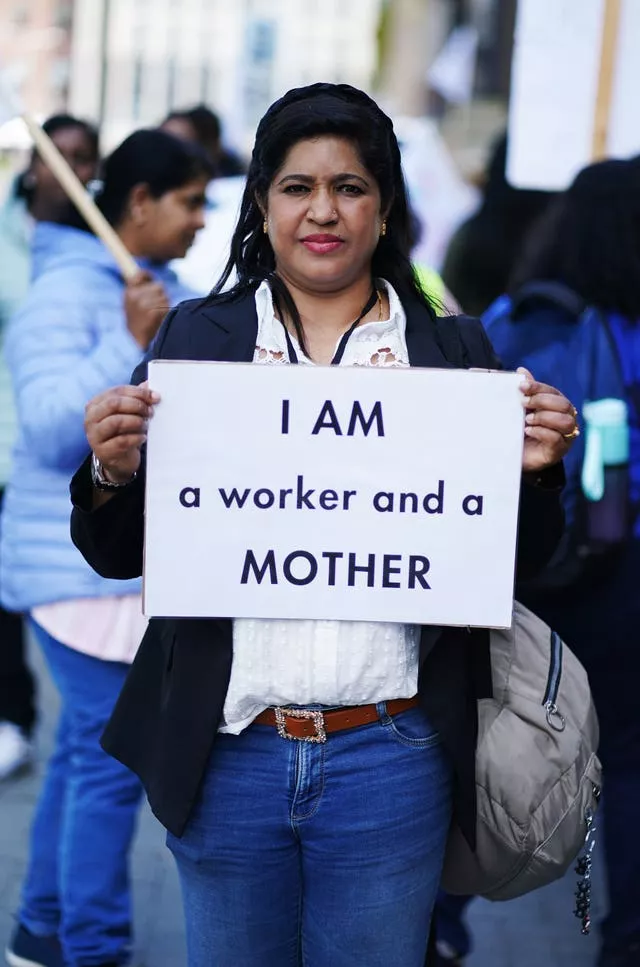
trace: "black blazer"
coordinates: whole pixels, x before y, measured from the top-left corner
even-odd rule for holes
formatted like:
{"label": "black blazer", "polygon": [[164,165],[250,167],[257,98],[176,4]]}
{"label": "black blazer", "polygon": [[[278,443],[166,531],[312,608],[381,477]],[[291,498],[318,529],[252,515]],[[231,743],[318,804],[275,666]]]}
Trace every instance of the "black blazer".
{"label": "black blazer", "polygon": [[[197,796],[223,711],[232,663],[232,620],[228,615],[213,619],[152,619],[103,738],[103,748],[140,776],[155,814],[172,833],[181,836]],[[423,707],[440,734],[455,767],[455,815],[472,846],[475,841],[475,795],[474,766],[477,729],[477,698],[492,694],[487,631],[425,626],[422,630],[419,693]],[[134,482],[101,507],[92,511],[92,487],[88,459],[72,479],[72,539],[94,569],[105,577],[125,579],[142,574],[145,464]],[[233,302],[208,305],[198,299],[181,305],[167,317],[152,348],[151,357],[192,360],[252,361],[256,341],[257,319],[253,294]],[[518,577],[534,574],[550,557],[562,531],[559,492],[564,478],[560,467],[545,473],[535,485],[523,484],[519,528]],[[407,321],[406,338],[411,366],[447,367],[446,347],[457,325],[464,336],[471,367],[496,368],[499,364],[479,322],[463,317],[444,320],[437,326],[419,302],[404,299]],[[134,373],[134,383],[146,378],[145,362]]]}

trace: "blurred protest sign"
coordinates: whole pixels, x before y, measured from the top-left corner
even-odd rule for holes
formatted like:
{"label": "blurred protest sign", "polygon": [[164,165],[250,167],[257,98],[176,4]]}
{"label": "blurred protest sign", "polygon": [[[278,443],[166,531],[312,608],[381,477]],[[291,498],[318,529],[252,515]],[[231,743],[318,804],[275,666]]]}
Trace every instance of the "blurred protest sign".
{"label": "blurred protest sign", "polygon": [[33,143],[26,126],[22,118],[18,117],[9,118],[5,120],[0,116],[0,150],[16,150],[25,151],[29,149]]}
{"label": "blurred protest sign", "polygon": [[477,30],[469,24],[455,28],[427,72],[427,79],[432,87],[444,98],[452,103],[465,104],[472,99],[479,38]]}
{"label": "blurred protest sign", "polygon": [[607,156],[626,157],[640,152],[640,127],[637,120],[636,100],[640,79],[640,60],[637,53],[637,43],[640,36],[640,3],[636,0],[519,0],[516,27],[509,120],[509,152],[506,178],[516,187],[549,190],[564,190],[583,166]]}
{"label": "blurred protest sign", "polygon": [[463,220],[476,210],[479,200],[479,193],[463,179],[433,118],[394,117],[394,125],[401,149],[403,169],[407,183],[411,208],[418,219],[421,231],[412,255],[413,262],[438,269],[442,266],[451,235]]}
{"label": "blurred protest sign", "polygon": [[148,434],[145,523],[144,611],[149,616],[219,616],[363,620],[509,627],[511,618],[523,433],[523,414],[518,374],[438,370],[244,365],[223,363],[154,361],[149,364],[149,384],[162,396]]}

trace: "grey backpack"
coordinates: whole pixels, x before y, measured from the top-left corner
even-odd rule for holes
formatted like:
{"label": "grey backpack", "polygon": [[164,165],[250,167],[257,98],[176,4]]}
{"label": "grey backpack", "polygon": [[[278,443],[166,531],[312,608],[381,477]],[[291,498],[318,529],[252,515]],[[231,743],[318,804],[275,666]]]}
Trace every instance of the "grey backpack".
{"label": "grey backpack", "polygon": [[479,732],[476,759],[477,833],[476,852],[472,852],[458,828],[454,824],[449,837],[442,881],[442,887],[450,893],[480,895],[492,900],[509,900],[562,877],[588,838],[600,793],[601,767],[597,757],[598,725],[585,670],[561,639],[530,611],[515,602],[512,629],[490,631],[493,698],[478,701]]}

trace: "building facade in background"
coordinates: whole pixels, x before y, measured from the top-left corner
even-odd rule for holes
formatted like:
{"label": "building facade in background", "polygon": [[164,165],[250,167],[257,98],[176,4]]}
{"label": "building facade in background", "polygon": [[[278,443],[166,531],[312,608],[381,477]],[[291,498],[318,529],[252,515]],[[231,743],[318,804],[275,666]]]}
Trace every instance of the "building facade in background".
{"label": "building facade in background", "polygon": [[393,116],[443,115],[449,109],[435,98],[427,77],[430,66],[456,26],[471,25],[478,37],[473,100],[506,104],[516,0],[0,0],[0,65],[22,80],[22,96],[28,108],[41,117],[63,108],[100,123],[107,151],[136,126],[156,124],[169,110],[206,102],[222,116],[227,139],[246,152],[250,146],[257,121],[270,102],[289,88],[318,80],[343,81],[374,91]]}
{"label": "building facade in background", "polygon": [[0,66],[7,72],[11,85],[19,89],[23,101],[30,110],[43,116],[65,109],[68,101],[70,78],[70,58],[74,0],[0,0]]}
{"label": "building facade in background", "polygon": [[169,110],[183,108],[204,101],[221,115],[228,138],[245,150],[250,146],[257,121],[270,103],[288,88],[318,80],[343,81],[365,88],[372,86],[377,60],[377,32],[381,0],[74,0],[69,97],[69,107],[74,113],[101,121],[104,145],[107,150],[136,126],[157,124]]}

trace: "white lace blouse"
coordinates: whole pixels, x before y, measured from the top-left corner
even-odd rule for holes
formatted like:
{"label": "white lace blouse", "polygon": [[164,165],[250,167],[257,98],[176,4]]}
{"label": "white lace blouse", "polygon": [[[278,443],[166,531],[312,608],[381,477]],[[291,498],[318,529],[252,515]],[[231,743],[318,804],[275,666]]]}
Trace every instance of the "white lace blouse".
{"label": "white lace blouse", "polygon": [[[396,698],[407,698],[416,694],[419,659],[419,626],[393,623],[353,622],[329,620],[243,619],[234,620],[232,672],[224,709],[224,722],[219,731],[239,734],[261,711],[270,706],[303,705],[315,704],[333,706],[375,703]],[[340,365],[381,366],[409,366],[405,335],[406,319],[400,300],[390,285],[382,282],[386,286],[390,307],[389,319],[365,323],[356,328],[347,343]],[[283,325],[275,318],[270,288],[264,282],[256,292],[258,327],[254,364],[290,364]],[[299,364],[314,365],[303,353],[292,336]]]}

